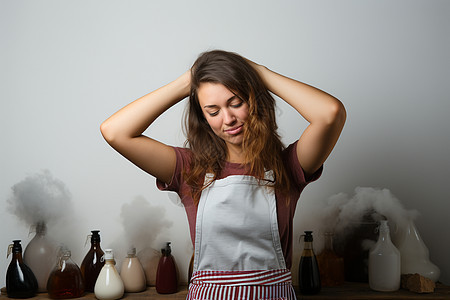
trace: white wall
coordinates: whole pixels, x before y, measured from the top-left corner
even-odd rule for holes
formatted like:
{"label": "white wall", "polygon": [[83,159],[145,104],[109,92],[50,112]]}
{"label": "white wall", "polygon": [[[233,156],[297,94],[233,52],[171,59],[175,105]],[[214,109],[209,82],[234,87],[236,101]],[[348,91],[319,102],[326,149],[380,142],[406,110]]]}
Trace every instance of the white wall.
{"label": "white wall", "polygon": [[[25,246],[28,241],[28,226],[7,210],[12,186],[31,174],[47,169],[71,190],[73,207],[70,231],[66,233],[75,261],[79,263],[87,250],[84,246],[86,235],[93,229],[101,229],[103,247],[126,247],[122,235],[121,206],[139,196],[166,212],[158,221],[172,223],[152,243],[153,248],[159,249],[165,240],[172,240],[174,253],[184,275],[190,255],[190,243],[184,210],[155,188],[154,180],[118,155],[103,140],[99,131],[100,122],[127,103],[172,80],[190,66],[200,52],[215,48],[238,52],[279,72],[319,87],[340,98],[348,110],[348,120],[338,145],[327,163],[322,178],[305,190],[297,211],[295,240],[308,225],[302,216],[313,215],[308,204],[341,192],[352,194],[356,186],[389,188],[408,209],[416,209],[421,213],[416,223],[430,251],[431,259],[442,269],[441,281],[450,284],[450,228],[449,176],[450,122],[449,80],[450,74],[449,1],[260,1],[35,1],[1,0],[0,5],[0,125],[1,131],[0,164],[0,248],[3,252],[0,262],[0,286],[4,284],[7,265],[6,250],[13,239],[22,239]],[[180,127],[184,102],[166,113],[148,133],[161,141],[180,146],[184,140]],[[280,102],[280,130],[285,142],[292,142],[307,125],[290,109]],[[298,244],[293,264],[298,264]]]}

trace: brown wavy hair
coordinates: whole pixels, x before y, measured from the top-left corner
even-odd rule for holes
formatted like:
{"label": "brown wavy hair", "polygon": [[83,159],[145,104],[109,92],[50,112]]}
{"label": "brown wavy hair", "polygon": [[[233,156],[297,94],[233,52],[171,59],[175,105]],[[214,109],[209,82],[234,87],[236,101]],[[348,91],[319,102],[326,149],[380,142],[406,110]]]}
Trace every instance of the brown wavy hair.
{"label": "brown wavy hair", "polygon": [[244,165],[248,168],[249,174],[256,177],[260,182],[264,179],[265,171],[272,170],[274,175],[274,187],[277,192],[286,195],[291,184],[281,156],[284,147],[277,132],[275,109],[275,100],[270,94],[256,70],[241,56],[235,53],[218,50],[214,50],[201,54],[191,68],[191,86],[189,100],[185,118],[185,131],[187,138],[185,145],[192,150],[192,159],[190,164],[189,173],[185,170],[183,175],[191,190],[194,203],[198,204],[202,190],[206,187],[204,183],[204,177],[207,172],[215,174],[213,180],[219,177],[227,157],[227,147],[224,141],[213,132],[204,116],[199,103],[197,91],[200,85],[205,82],[221,84],[249,105],[249,114],[244,124],[243,139]]}

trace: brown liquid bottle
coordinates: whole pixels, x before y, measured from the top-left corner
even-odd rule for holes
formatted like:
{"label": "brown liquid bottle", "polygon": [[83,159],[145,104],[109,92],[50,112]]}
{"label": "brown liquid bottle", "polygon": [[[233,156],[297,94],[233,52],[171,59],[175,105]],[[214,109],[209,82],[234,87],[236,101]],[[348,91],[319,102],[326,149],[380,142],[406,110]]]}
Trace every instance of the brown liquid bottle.
{"label": "brown liquid bottle", "polygon": [[71,258],[71,251],[65,248],[61,248],[58,257],[57,262],[54,268],[50,274],[47,284],[47,289],[49,297],[53,299],[63,299],[76,298],[81,297],[84,293],[84,285],[83,281],[79,267],[75,264]]}
{"label": "brown liquid bottle", "polygon": [[32,271],[23,261],[22,256],[22,248],[19,240],[14,240],[12,244],[8,247],[8,255],[12,253],[12,259],[7,270],[6,276],[6,280],[7,296],[11,298],[29,298],[35,296],[38,288],[38,284],[37,280]]}
{"label": "brown liquid bottle", "polygon": [[83,278],[86,291],[90,292],[94,292],[95,283],[100,272],[105,263],[103,259],[104,253],[100,246],[100,239],[99,230],[95,230],[91,231],[92,235],[90,237],[91,241],[91,245],[90,249],[84,258],[80,267]]}
{"label": "brown liquid bottle", "polygon": [[333,233],[327,232],[324,234],[325,242],[324,249],[317,255],[317,259],[319,270],[321,282],[321,286],[337,286],[343,284],[345,280],[345,276],[344,261],[343,257],[338,256],[333,249]]}
{"label": "brown liquid bottle", "polygon": [[305,231],[304,240],[304,248],[299,265],[299,286],[301,294],[310,295],[319,293],[321,287],[321,283],[320,278],[319,269],[316,257],[313,250],[313,240],[312,231]]}
{"label": "brown liquid bottle", "polygon": [[178,289],[178,278],[177,269],[174,258],[171,254],[170,242],[168,242],[165,248],[161,249],[162,255],[159,262],[157,271],[156,280],[156,289],[158,293],[163,294],[167,294],[176,293]]}

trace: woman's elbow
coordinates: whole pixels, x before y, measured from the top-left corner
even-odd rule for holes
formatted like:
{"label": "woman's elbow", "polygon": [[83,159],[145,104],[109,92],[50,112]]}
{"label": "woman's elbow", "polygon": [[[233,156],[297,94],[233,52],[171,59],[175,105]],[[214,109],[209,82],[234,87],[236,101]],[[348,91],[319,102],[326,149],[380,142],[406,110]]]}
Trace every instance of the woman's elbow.
{"label": "woman's elbow", "polygon": [[102,122],[100,126],[100,131],[103,137],[108,143],[108,144],[112,144],[114,140],[114,131],[111,127],[107,119],[106,121]]}
{"label": "woman's elbow", "polygon": [[344,126],[346,120],[347,114],[346,110],[342,102],[336,99],[330,106],[329,109],[327,117],[327,123],[330,125],[342,127]]}

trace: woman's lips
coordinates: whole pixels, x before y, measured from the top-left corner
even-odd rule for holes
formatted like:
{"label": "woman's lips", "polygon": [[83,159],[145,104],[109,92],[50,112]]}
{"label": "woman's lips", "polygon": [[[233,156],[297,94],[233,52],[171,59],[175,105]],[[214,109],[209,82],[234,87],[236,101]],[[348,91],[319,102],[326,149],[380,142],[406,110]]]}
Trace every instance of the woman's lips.
{"label": "woman's lips", "polygon": [[244,125],[240,125],[240,126],[225,130],[226,133],[232,135],[236,135],[242,132],[243,126]]}

